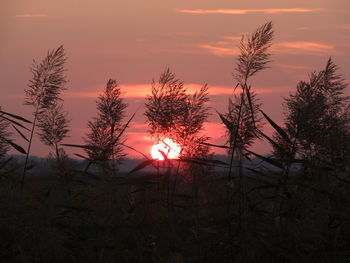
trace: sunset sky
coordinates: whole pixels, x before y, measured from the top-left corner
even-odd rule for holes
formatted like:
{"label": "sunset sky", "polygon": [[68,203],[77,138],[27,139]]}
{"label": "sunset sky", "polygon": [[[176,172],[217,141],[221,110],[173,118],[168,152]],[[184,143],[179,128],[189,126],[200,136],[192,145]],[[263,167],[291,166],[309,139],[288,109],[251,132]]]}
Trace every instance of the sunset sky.
{"label": "sunset sky", "polygon": [[[272,58],[271,68],[261,72],[251,80],[252,88],[261,99],[263,110],[279,123],[283,121],[281,98],[294,91],[298,80],[306,80],[310,71],[323,69],[330,55],[340,68],[340,72],[349,83],[350,76],[350,0],[296,0],[292,1],[274,0],[252,0],[248,1],[222,0],[179,0],[175,1],[153,0],[11,0],[0,0],[0,105],[5,111],[31,118],[32,107],[23,105],[24,91],[31,78],[30,66],[33,59],[39,61],[44,58],[47,52],[63,44],[68,58],[66,66],[69,81],[63,94],[64,106],[68,111],[71,119],[71,132],[65,143],[83,143],[82,137],[87,131],[87,123],[96,113],[95,100],[109,78],[117,79],[124,93],[124,97],[129,106],[127,111],[128,117],[141,106],[125,137],[128,144],[150,155],[151,142],[147,136],[147,126],[143,108],[146,94],[150,93],[150,83],[168,66],[192,91],[207,83],[209,87],[212,113],[205,131],[211,138],[211,143],[223,143],[224,130],[215,111],[226,112],[228,96],[232,95],[234,83],[232,75],[238,52],[237,46],[242,34],[249,34],[265,22],[273,21],[275,36],[271,50]],[[49,149],[36,140],[31,154],[45,157]],[[258,152],[267,152],[267,144],[260,143],[254,147]],[[24,146],[24,141],[18,138],[17,143]],[[128,152],[131,157],[138,157],[136,153]],[[346,93],[350,96],[350,86]]]}

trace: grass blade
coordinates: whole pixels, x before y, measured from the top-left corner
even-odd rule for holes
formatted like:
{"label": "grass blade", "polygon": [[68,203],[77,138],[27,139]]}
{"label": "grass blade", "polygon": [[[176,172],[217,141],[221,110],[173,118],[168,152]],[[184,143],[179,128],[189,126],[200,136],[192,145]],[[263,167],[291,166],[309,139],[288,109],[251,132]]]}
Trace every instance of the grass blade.
{"label": "grass blade", "polygon": [[281,147],[281,146],[268,136],[266,134],[259,130],[259,133],[265,138],[274,146],[280,150],[284,152],[286,151]]}
{"label": "grass blade", "polygon": [[283,169],[284,168],[281,162],[278,161],[278,160],[265,157],[251,151],[247,150],[247,152],[248,152],[259,158],[264,161],[273,165],[281,169]]}
{"label": "grass blade", "polygon": [[5,139],[8,144],[9,144],[15,149],[19,152],[23,154],[26,154],[26,152],[22,147],[10,140]]}
{"label": "grass blade", "polygon": [[136,114],[138,110],[136,110],[128,121],[123,128],[119,134],[116,138],[113,143],[113,145],[117,142],[124,132],[128,126],[129,124],[132,120]]}
{"label": "grass blade", "polygon": [[222,121],[229,130],[232,135],[234,132],[234,127],[232,123],[224,117],[221,113],[217,112]]}
{"label": "grass blade", "polygon": [[77,153],[74,153],[74,155],[83,159],[86,160],[90,161],[90,159],[89,158]]}
{"label": "grass blade", "polygon": [[248,100],[251,113],[252,121],[253,121],[253,125],[255,126],[255,122],[254,113],[253,106],[250,93],[250,86],[248,87],[246,87],[246,92]]}
{"label": "grass blade", "polygon": [[270,118],[261,110],[260,111],[264,116],[267,120],[280,135],[289,143],[292,144],[291,139],[290,141],[289,137],[285,131]]}
{"label": "grass blade", "polygon": [[30,131],[30,129],[29,129],[23,125],[16,121],[6,117],[5,116],[1,116],[1,117],[14,124],[27,130]]}
{"label": "grass blade", "polygon": [[68,144],[61,144],[61,146],[73,147],[77,148],[81,148],[91,150],[99,149],[99,147],[95,146],[88,145],[84,145]]}
{"label": "grass blade", "polygon": [[0,113],[4,114],[16,119],[23,121],[23,122],[32,123],[32,122],[20,116],[6,112],[5,112],[1,110],[0,109]]}
{"label": "grass blade", "polygon": [[182,157],[178,159],[179,161],[184,162],[197,164],[204,165],[210,165],[214,166],[219,165],[228,166],[228,164],[219,160],[212,159],[208,159],[192,158],[186,158]]}
{"label": "grass blade", "polygon": [[152,164],[153,164],[154,161],[156,161],[156,159],[149,159],[144,161],[138,165],[127,174],[131,174],[140,170]]}
{"label": "grass blade", "polygon": [[22,138],[28,142],[29,142],[29,139],[17,128],[13,125],[12,126]]}
{"label": "grass blade", "polygon": [[223,145],[218,145],[204,142],[196,141],[197,143],[205,145],[214,147],[219,148],[229,149],[230,147]]}

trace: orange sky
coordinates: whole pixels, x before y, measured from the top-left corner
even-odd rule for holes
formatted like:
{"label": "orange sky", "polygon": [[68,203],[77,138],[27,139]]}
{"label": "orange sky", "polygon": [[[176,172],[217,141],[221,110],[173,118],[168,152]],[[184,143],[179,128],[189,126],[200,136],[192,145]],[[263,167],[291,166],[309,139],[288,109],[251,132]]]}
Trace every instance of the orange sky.
{"label": "orange sky", "polygon": [[[48,50],[63,44],[68,57],[67,66],[67,74],[69,81],[64,97],[66,109],[70,112],[72,131],[65,143],[82,143],[82,137],[86,131],[87,121],[96,114],[94,100],[108,78],[114,78],[119,82],[125,94],[126,101],[129,105],[128,114],[130,115],[140,106],[144,105],[144,96],[150,92],[150,85],[152,78],[156,78],[168,66],[192,91],[207,82],[211,96],[212,115],[206,131],[214,143],[223,142],[223,130],[215,110],[225,112],[227,104],[227,97],[231,94],[234,83],[231,73],[235,65],[235,59],[238,51],[236,46],[242,34],[249,34],[259,26],[268,21],[273,21],[275,28],[275,38],[271,49],[273,62],[270,69],[261,72],[251,80],[253,89],[259,94],[265,111],[277,122],[282,122],[283,118],[281,111],[282,96],[287,96],[289,92],[293,92],[298,81],[307,78],[309,72],[322,69],[329,56],[333,57],[341,72],[348,81],[350,80],[350,2],[346,0],[296,0],[292,1],[270,0],[233,1],[191,0],[166,1],[162,0],[80,0],[29,0],[0,0],[0,77],[1,81],[0,105],[4,110],[30,118],[31,107],[23,106],[24,91],[31,76],[29,69],[33,59],[41,60]],[[148,153],[151,143],[147,137],[144,110],[142,106],[126,135],[129,145]],[[48,148],[36,142],[32,150],[33,155],[46,156]],[[268,149],[266,144],[258,144],[255,150],[263,152]],[[26,145],[19,138],[17,142],[22,145]],[[350,86],[346,94],[350,95]]]}

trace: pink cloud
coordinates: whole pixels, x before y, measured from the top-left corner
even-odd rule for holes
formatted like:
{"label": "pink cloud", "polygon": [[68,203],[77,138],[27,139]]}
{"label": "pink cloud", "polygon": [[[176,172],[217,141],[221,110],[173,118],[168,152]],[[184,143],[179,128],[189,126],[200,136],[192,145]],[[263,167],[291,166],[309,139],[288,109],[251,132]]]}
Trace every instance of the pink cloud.
{"label": "pink cloud", "polygon": [[14,16],[17,18],[46,18],[49,16],[46,14],[18,14]]}
{"label": "pink cloud", "polygon": [[316,9],[296,8],[274,8],[270,9],[173,9],[177,12],[191,14],[221,14],[236,15],[240,15],[254,13],[272,14],[291,13],[308,13],[320,11],[324,10],[322,9]]}
{"label": "pink cloud", "polygon": [[273,66],[284,69],[288,71],[292,71],[301,70],[303,71],[308,70],[312,70],[312,67],[300,65],[294,65],[280,64],[276,64]]}
{"label": "pink cloud", "polygon": [[218,41],[210,43],[200,44],[199,47],[204,50],[214,55],[219,56],[232,56],[237,55],[241,52],[237,46],[239,42],[242,38],[242,36],[239,36],[235,35],[233,36],[224,36]]}
{"label": "pink cloud", "polygon": [[[335,52],[334,46],[328,44],[308,41],[284,41],[272,45],[271,49],[274,53],[278,53],[280,54],[284,53],[289,54],[301,54],[322,55]],[[199,45],[199,47],[216,56],[224,57],[229,56],[234,56],[240,54],[240,50],[237,46],[239,41],[241,37],[237,36],[224,36],[222,40],[216,42],[204,44]]]}
{"label": "pink cloud", "polygon": [[322,43],[313,42],[301,41],[296,41],[292,42],[284,42],[276,43],[276,44],[272,46],[272,50],[278,53],[297,54],[305,54],[322,55],[326,53],[329,53],[334,52],[334,47],[330,45]]}
{"label": "pink cloud", "polygon": [[[219,44],[219,45],[205,44],[200,45],[199,47],[208,51],[213,54],[217,56],[231,56],[238,55],[240,52],[238,48],[236,47],[230,47],[222,46],[223,42],[219,42],[215,44]],[[221,47],[220,45],[221,44]]]}

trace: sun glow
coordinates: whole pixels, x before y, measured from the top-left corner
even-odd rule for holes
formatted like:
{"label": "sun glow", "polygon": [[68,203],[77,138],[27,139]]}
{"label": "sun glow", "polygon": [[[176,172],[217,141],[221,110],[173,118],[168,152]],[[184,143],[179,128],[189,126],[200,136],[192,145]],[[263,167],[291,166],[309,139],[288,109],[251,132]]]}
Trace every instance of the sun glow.
{"label": "sun glow", "polygon": [[180,145],[179,145],[172,140],[168,138],[167,138],[163,140],[158,142],[159,143],[154,144],[152,148],[151,153],[153,159],[164,160],[164,157],[160,151],[161,151],[166,155],[168,159],[174,159],[178,158],[180,153],[181,149]]}

